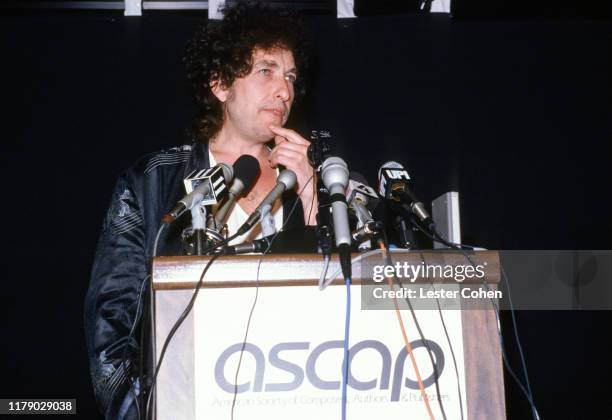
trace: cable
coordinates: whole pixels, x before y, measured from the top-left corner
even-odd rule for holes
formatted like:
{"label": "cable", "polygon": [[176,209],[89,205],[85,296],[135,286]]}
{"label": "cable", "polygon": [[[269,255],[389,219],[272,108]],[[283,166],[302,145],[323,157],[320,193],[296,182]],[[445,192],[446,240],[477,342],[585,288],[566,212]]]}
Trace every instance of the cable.
{"label": "cable", "polygon": [[311,179],[315,180],[313,182],[313,196],[312,198],[308,216],[307,220],[305,224],[308,225],[308,223],[310,223],[312,211],[314,206],[314,203],[317,191],[316,185],[315,172],[314,167],[313,170],[313,174],[311,178]]}
{"label": "cable", "polygon": [[[145,419],[149,419],[149,411],[153,393],[156,385],[156,379],[160,369],[168,346],[172,338],[193,307],[206,273],[214,261],[222,255],[222,253],[217,253],[209,260],[204,269],[195,288],[194,292],[190,301],[185,309],[174,324],[165,340],[152,378],[152,382],[147,399],[145,410]],[[235,234],[218,243],[213,245],[203,252],[207,253],[228,243],[239,235]]]}
{"label": "cable", "polygon": [[[513,325],[513,329],[515,338],[519,352],[520,357],[525,378],[525,381],[529,395],[531,398],[532,410],[535,417],[539,420],[539,415],[535,406],[533,403],[533,396],[528,375],[528,373],[521,343],[519,338],[517,322],[516,321],[514,310],[511,310],[511,317]],[[512,309],[514,306],[512,300],[509,286],[509,282],[502,264],[500,264],[501,271],[506,287],[508,293],[507,294],[510,306]]]}
{"label": "cable", "polygon": [[[413,365],[422,398],[425,403],[428,414],[431,420],[435,419],[423,384],[410,341],[407,335],[397,300],[394,295],[393,300],[396,316],[398,320],[404,341],[406,349]],[[423,334],[410,301],[406,299],[416,327],[423,343],[426,348],[431,361],[434,375],[438,402],[444,419],[446,419],[446,415],[442,405],[438,381],[439,377],[435,363],[433,359],[432,352]],[[391,258],[385,247],[386,239],[386,235],[383,234],[384,239],[379,245],[382,251],[383,259],[387,265],[392,266]],[[395,290],[394,289],[391,277],[386,276],[391,290]],[[394,270],[393,277],[400,285],[403,289],[403,286],[397,277]]]}
{"label": "cable", "polygon": [[[140,339],[140,350],[139,357],[141,361],[140,366],[140,373],[141,397],[140,399],[141,405],[144,409],[144,420],[147,420],[146,405],[146,400],[148,396],[147,392],[151,388],[150,383],[150,379],[146,376],[149,372],[149,363],[155,363],[152,359],[152,349],[154,348],[152,340],[154,335],[152,329],[154,325],[153,321],[155,315],[154,311],[152,282],[150,282],[148,287],[149,295],[147,300],[148,302],[148,308],[146,305],[143,309],[148,310],[148,316],[144,317],[142,323]],[[148,353],[144,353],[146,349],[150,349]],[[146,336],[145,332],[149,332],[149,336]]]}
{"label": "cable", "polygon": [[[463,419],[462,401],[458,374],[458,369],[452,345],[450,345],[450,337],[448,336],[448,332],[441,313],[441,309],[439,307],[441,319],[446,336],[449,343],[455,367],[459,392],[459,396],[461,409],[461,414]],[[351,264],[355,264],[365,258],[382,253],[381,248],[363,253],[352,259]],[[436,372],[436,368],[431,353],[432,352],[428,344],[423,335],[417,320],[415,323],[420,334],[422,340],[428,352],[433,368],[434,372]],[[330,277],[325,280],[324,287],[326,287],[341,274],[341,269],[337,269]],[[411,253],[414,251],[401,249],[394,249],[392,253]],[[441,411],[445,417],[444,409],[441,406]],[[438,385],[437,377],[437,373],[435,373],[436,377],[436,385]],[[440,397],[438,397],[439,404],[442,405]],[[399,280],[398,280],[400,287],[404,287]],[[406,300],[409,306],[411,305],[407,297]],[[439,388],[437,390],[438,396],[440,396]],[[388,251],[389,255],[392,251]]]}
{"label": "cable", "polygon": [[[514,371],[509,364],[507,354],[503,345],[503,338],[500,326],[499,308],[494,299],[490,298],[496,317],[498,327],[498,331],[504,364],[513,378],[517,383],[529,402],[532,410],[532,415],[535,420],[539,420],[539,414],[534,402],[528,377],[526,364],[524,358],[522,346],[518,337],[517,325],[514,316],[514,310],[512,301],[509,295],[509,302],[511,314],[513,321],[513,327],[517,341],[517,345],[522,363],[523,372],[527,383],[527,391]],[[474,268],[475,264],[471,259],[469,255],[464,251],[460,250]],[[483,283],[488,292],[491,291],[488,284],[483,278]],[[503,267],[500,265],[501,270],[504,277]],[[507,290],[509,291],[509,285],[506,283]],[[507,277],[505,282],[508,282]]]}
{"label": "cable", "polygon": [[[457,361],[450,337],[444,319],[438,296],[436,297],[436,301],[439,315],[441,322],[450,351],[453,362],[455,373],[457,385],[457,389],[460,408],[461,418],[462,420],[464,419],[463,404],[460,379]],[[419,253],[424,264],[426,271],[427,269],[427,265],[426,261],[422,252]],[[435,291],[436,289],[433,280],[430,284]]]}
{"label": "cable", "polygon": [[[500,341],[500,345],[505,366],[524,394],[530,404],[533,418],[536,420],[540,419],[539,413],[535,404],[529,381],[526,364],[522,347],[518,334],[517,324],[514,313],[514,308],[510,293],[509,282],[502,265],[500,264],[502,279],[505,280],[508,293],[509,302],[514,333],[521,360],[523,372],[527,386],[527,390],[521,382],[507,360],[507,355],[503,343],[503,339],[500,327],[499,308],[492,298],[490,300],[493,307],[497,322]],[[435,229],[435,225],[431,224],[433,235],[428,235],[434,240],[461,252],[475,269],[475,264],[465,250],[463,245],[450,242],[444,239]],[[487,282],[483,279],[483,283],[487,291],[491,291]],[[421,227],[417,225],[423,231]]]}
{"label": "cable", "polygon": [[258,299],[260,283],[259,276],[261,264],[263,259],[263,255],[267,254],[270,250],[275,240],[286,225],[297,207],[302,193],[312,180],[314,176],[314,173],[308,180],[297,196],[292,207],[289,212],[284,223],[278,231],[274,235],[269,242],[267,247],[260,257],[258,262],[257,269],[255,290],[255,294],[248,318],[242,345],[239,356],[238,364],[236,370],[234,385],[234,390],[231,408],[231,419],[234,420],[234,413],[238,390],[237,380],[239,373],[244,352],[246,346],[252,318]]}
{"label": "cable", "polygon": [[155,238],[153,250],[153,258],[157,256],[157,252],[158,244],[162,232],[167,225],[164,223],[162,223],[159,228]]}
{"label": "cable", "polygon": [[329,256],[325,256],[324,259],[324,266],[320,276],[318,286],[319,284],[319,289],[322,290],[325,288],[325,279],[327,272],[328,271],[331,258]]}
{"label": "cable", "polygon": [[[499,309],[496,303],[491,299],[491,302],[494,307],[494,312],[496,317],[496,321],[498,326],[498,334],[502,350],[502,357],[504,365],[523,393],[530,404],[532,409],[532,414],[535,420],[539,420],[540,417],[532,397],[526,389],[512,368],[509,363],[507,354],[504,348],[504,342],[501,330],[499,327],[500,326]],[[490,289],[487,287],[488,291]]]}
{"label": "cable", "polygon": [[195,290],[190,301],[185,309],[173,326],[168,334],[160,352],[160,356],[155,369],[154,374],[152,377],[152,383],[147,400],[145,415],[147,420],[149,417],[149,411],[151,400],[156,384],[156,380],[168,346],[172,338],[193,307],[205,275],[208,270],[214,261],[223,254],[214,254],[205,267],[195,288]]}
{"label": "cable", "polygon": [[[406,298],[414,320],[421,339],[428,352],[436,380],[435,379],[436,391],[438,395],[437,399],[444,418],[447,418],[442,404],[438,381],[438,375],[436,366],[432,355],[432,351],[427,341],[426,341],[412,307],[410,301]],[[381,248],[363,253],[358,256],[351,261],[351,264],[355,264],[363,259],[383,252]],[[331,277],[326,279],[323,288],[327,287],[328,285],[340,275],[342,269],[338,269],[333,273]],[[393,252],[398,253],[408,253],[413,252],[408,250],[395,249]],[[402,283],[396,278],[401,287],[403,287]],[[390,261],[390,252],[386,253]],[[391,261],[388,265],[392,265]]]}
{"label": "cable", "polygon": [[[368,251],[360,254],[356,257],[351,260],[351,265],[354,265],[362,260],[362,259],[382,253],[381,249],[373,249],[375,250]],[[341,268],[339,268],[328,278],[326,278],[323,289],[330,284],[341,275]],[[411,250],[401,249],[393,249],[393,253],[411,253]]]}
{"label": "cable", "polygon": [[349,346],[348,348],[349,340],[350,323],[351,309],[351,280],[348,276],[345,280],[346,290],[346,304],[345,329],[343,351],[342,383],[341,400],[341,416],[342,420],[346,420],[347,391],[349,367]]}
{"label": "cable", "polygon": [[[431,354],[432,352],[426,340],[425,339],[419,324],[414,316],[415,324],[420,334],[422,342],[427,349],[433,368],[436,379],[436,386],[438,387],[438,379],[437,370]],[[351,264],[355,264],[365,258],[382,253],[381,248],[363,253],[352,259]],[[341,269],[337,269],[330,277],[325,280],[324,287],[326,287],[341,274]],[[441,407],[441,411],[445,417],[445,413],[441,402],[439,389],[437,388],[438,397],[438,401]],[[413,251],[400,249],[394,249],[393,253],[410,253]],[[406,299],[409,306],[410,302]],[[448,334],[445,328],[448,340]],[[455,368],[456,366],[456,358],[455,360]],[[443,325],[445,326],[442,318]],[[397,282],[401,285],[401,282]],[[463,415],[463,409],[462,411],[462,417]]]}
{"label": "cable", "polygon": [[[258,299],[259,287],[259,274],[261,258],[259,264],[258,262],[256,281],[256,287],[254,300],[250,310],[248,318],[242,345],[236,370],[234,384],[234,390],[231,409],[231,419],[234,420],[234,411],[237,398],[238,388],[238,377],[247,340],[253,313]],[[275,238],[273,236],[273,241]]]}
{"label": "cable", "polygon": [[[134,398],[138,415],[138,419],[141,419],[140,406],[138,400],[138,396],[135,390],[133,381],[131,381],[127,371],[127,355],[130,342],[135,332],[136,326],[142,314],[140,309],[143,295],[144,288],[151,276],[150,274],[145,277],[142,283],[136,300],[137,304],[134,320],[125,343],[123,347],[122,356],[120,364],[121,367],[126,374],[127,378],[130,383],[129,392],[131,392]],[[111,394],[110,401],[112,401],[118,388],[117,386]]]}

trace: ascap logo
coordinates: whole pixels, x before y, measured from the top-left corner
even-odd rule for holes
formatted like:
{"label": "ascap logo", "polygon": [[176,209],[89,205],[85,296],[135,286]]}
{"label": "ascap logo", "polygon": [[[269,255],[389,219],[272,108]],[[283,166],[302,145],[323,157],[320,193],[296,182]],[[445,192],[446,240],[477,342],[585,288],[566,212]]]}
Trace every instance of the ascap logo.
{"label": "ascap logo", "polygon": [[[270,367],[266,365],[266,358],[261,348],[251,343],[244,344],[244,351],[251,354],[255,361],[255,374],[253,380],[235,386],[226,379],[224,372],[226,363],[230,356],[241,351],[243,343],[235,343],[222,352],[215,365],[215,379],[217,384],[223,391],[234,394],[235,388],[239,394],[248,391],[257,392],[285,392],[294,390],[300,387],[306,378],[314,387],[324,390],[339,390],[342,382],[321,379],[316,372],[317,359],[325,352],[332,349],[343,349],[343,340],[322,342],[308,353],[311,343],[307,342],[289,342],[276,344],[268,352],[267,362],[274,368],[290,374],[293,379],[288,382],[265,382],[265,372]],[[388,347],[380,341],[372,340],[366,340],[353,345],[349,350],[349,373],[348,386],[359,391],[374,389],[388,390],[391,386],[391,401],[399,401],[401,388],[419,389],[418,383],[404,376],[404,367],[407,355],[404,347],[398,352],[393,365],[392,355]],[[364,381],[356,379],[353,374],[355,368],[352,362],[357,353],[366,349],[372,349],[377,351],[382,361],[382,369],[379,377]],[[440,346],[435,341],[427,340],[427,343],[432,351],[438,375],[442,374],[445,362],[444,355]],[[280,352],[295,351],[303,352],[305,357],[303,363],[297,364],[281,358]],[[433,371],[430,376],[424,379],[423,383],[425,387],[432,385],[436,379]],[[416,340],[411,343],[413,349],[425,346],[422,340]]]}
{"label": "ascap logo", "polygon": [[410,180],[410,177],[407,171],[403,169],[385,169],[386,174],[389,179],[400,180]]}

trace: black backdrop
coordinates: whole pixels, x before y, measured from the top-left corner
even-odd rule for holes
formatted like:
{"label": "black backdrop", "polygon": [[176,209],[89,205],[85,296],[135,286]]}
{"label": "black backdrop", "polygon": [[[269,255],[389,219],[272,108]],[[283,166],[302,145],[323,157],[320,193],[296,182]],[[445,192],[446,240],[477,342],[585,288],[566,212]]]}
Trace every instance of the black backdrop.
{"label": "black backdrop", "polygon": [[[606,249],[612,229],[610,218],[609,160],[603,146],[611,137],[612,24],[608,22],[455,22],[444,16],[358,18],[341,22],[332,17],[312,17],[317,53],[310,95],[292,117],[292,125],[306,135],[311,128],[329,129],[335,137],[334,150],[374,183],[378,166],[391,159],[403,162],[417,181],[417,187],[426,202],[450,189],[460,191],[463,241],[493,249]],[[0,17],[2,122],[1,163],[3,192],[1,321],[2,325],[0,397],[77,397],[80,418],[95,418],[96,411],[89,381],[82,322],[83,301],[97,237],[116,176],[143,153],[186,142],[184,133],[193,112],[182,71],[183,46],[199,18],[195,14],[149,13],[140,18],[126,18],[118,14],[72,13]],[[609,354],[600,338],[609,335],[610,313],[522,312],[517,316],[535,396],[543,418],[590,419],[612,418],[608,379],[612,371]],[[508,376],[506,380],[509,419],[522,419],[530,416],[525,402]],[[513,365],[519,367],[506,314],[503,328]]]}

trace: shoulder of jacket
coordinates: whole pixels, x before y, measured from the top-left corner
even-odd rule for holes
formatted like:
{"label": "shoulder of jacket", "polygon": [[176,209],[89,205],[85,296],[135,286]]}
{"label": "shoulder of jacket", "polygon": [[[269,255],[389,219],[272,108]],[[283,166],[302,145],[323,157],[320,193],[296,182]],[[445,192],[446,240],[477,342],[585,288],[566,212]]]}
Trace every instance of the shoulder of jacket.
{"label": "shoulder of jacket", "polygon": [[132,168],[136,173],[147,175],[157,170],[164,169],[171,169],[168,167],[173,167],[177,168],[182,166],[185,162],[189,161],[193,149],[193,145],[182,145],[146,154],[136,161]]}

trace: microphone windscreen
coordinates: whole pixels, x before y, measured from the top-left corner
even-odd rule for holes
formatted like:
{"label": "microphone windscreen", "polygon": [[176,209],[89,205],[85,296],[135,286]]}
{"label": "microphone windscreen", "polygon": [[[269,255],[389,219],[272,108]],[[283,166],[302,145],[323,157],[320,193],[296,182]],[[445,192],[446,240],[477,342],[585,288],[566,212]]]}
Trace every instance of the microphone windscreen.
{"label": "microphone windscreen", "polygon": [[295,174],[292,170],[286,169],[282,170],[277,178],[277,185],[282,183],[285,187],[285,191],[290,190],[294,188],[297,182],[297,178]]}
{"label": "microphone windscreen", "polygon": [[393,161],[388,161],[379,168],[378,175],[378,180],[382,179],[381,178],[382,173],[383,169],[404,169],[403,165],[397,162]]}
{"label": "microphone windscreen", "polygon": [[370,187],[365,177],[361,173],[354,171],[350,171],[349,176],[349,185],[347,191],[348,199],[352,201],[353,195],[359,194],[363,197],[368,210],[372,211],[378,204],[378,195],[374,189]]}
{"label": "microphone windscreen", "polygon": [[242,195],[246,195],[255,183],[260,174],[261,170],[258,160],[253,156],[245,154],[239,157],[233,165],[234,173],[234,178],[240,179],[244,185],[242,192]]}

